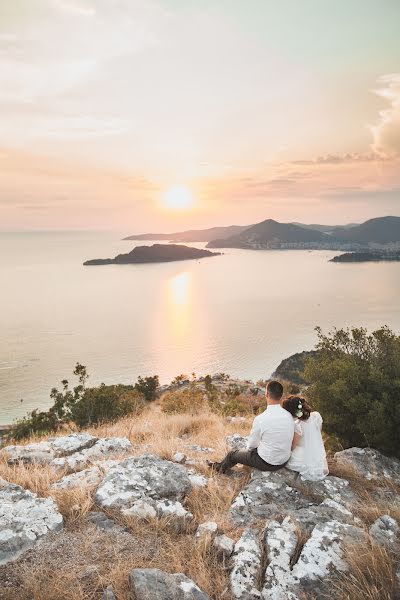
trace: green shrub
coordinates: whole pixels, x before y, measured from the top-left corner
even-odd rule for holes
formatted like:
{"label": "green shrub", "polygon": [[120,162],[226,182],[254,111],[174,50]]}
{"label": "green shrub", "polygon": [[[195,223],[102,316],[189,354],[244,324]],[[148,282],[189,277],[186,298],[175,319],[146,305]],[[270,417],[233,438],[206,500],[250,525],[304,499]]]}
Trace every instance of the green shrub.
{"label": "green shrub", "polygon": [[145,405],[144,396],[130,386],[118,385],[110,385],[106,386],[103,382],[99,387],[90,388],[86,389],[81,399],[75,403],[71,410],[71,420],[79,427],[102,423],[109,421],[114,421],[124,416],[135,414],[139,414],[143,409]]}
{"label": "green shrub", "polygon": [[154,401],[157,397],[157,393],[159,386],[159,378],[156,374],[155,376],[150,376],[143,378],[140,375],[135,386],[136,391],[143,395],[146,401],[151,402],[149,401]]}
{"label": "green shrub", "polygon": [[306,380],[310,385],[307,391],[307,396],[315,408],[321,412],[327,433],[337,436],[344,446],[374,447],[386,454],[400,457],[400,337],[396,335],[387,327],[383,327],[370,334],[363,328],[345,329],[334,330],[325,336],[318,327],[317,355],[307,361],[304,374]]}

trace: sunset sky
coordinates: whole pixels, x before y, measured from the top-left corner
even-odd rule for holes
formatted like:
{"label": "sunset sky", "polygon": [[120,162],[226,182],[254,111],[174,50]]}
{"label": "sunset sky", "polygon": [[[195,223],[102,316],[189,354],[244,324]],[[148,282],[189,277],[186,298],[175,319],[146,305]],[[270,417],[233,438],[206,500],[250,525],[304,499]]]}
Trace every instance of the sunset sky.
{"label": "sunset sky", "polygon": [[[267,218],[289,221],[344,223],[387,214],[400,215],[400,0],[0,0],[0,230],[52,229],[114,229],[128,233],[233,224],[249,224]],[[186,208],[167,201],[176,185],[186,190],[193,202]]]}

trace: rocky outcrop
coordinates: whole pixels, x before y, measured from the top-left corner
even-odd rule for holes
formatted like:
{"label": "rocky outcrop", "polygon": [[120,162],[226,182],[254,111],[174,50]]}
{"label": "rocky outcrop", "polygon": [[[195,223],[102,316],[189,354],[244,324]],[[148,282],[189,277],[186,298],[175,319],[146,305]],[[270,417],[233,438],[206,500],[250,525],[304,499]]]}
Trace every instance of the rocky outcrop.
{"label": "rocky outcrop", "polygon": [[136,569],[132,570],[129,577],[131,589],[134,594],[135,600],[210,600],[209,596],[200,590],[200,588],[190,579],[181,573],[173,574],[169,574],[157,569],[147,568],[149,569]]}
{"label": "rocky outcrop", "polygon": [[49,498],[40,498],[35,494],[16,485],[0,480],[0,565],[12,561],[29,549],[39,540],[49,533],[61,530],[63,526],[63,519],[54,501]]}
{"label": "rocky outcrop", "polygon": [[25,445],[12,445],[4,447],[1,451],[0,455],[6,455],[9,464],[16,464],[20,463],[29,464],[50,464],[55,458],[67,456],[84,450],[94,445],[99,439],[87,433],[80,433],[78,434],[73,434],[56,438],[50,438],[46,441]]}
{"label": "rocky outcrop", "polygon": [[243,533],[240,539],[235,545],[232,557],[232,563],[233,567],[230,575],[231,589],[232,594],[235,600],[257,600],[261,598],[261,594],[259,590],[259,581],[261,573],[262,558],[263,552],[260,540],[260,535],[258,531],[253,529],[248,528]]}
{"label": "rocky outcrop", "polygon": [[383,455],[377,450],[366,448],[358,448],[354,447],[335,453],[335,459],[338,463],[352,468],[360,477],[364,477],[368,480],[379,480],[383,477],[393,481],[397,484],[400,484],[400,460]]}
{"label": "rocky outcrop", "polygon": [[275,472],[264,472],[254,471],[250,481],[235,499],[231,507],[230,514],[233,521],[239,525],[247,525],[260,519],[274,519],[280,516],[290,515],[298,519],[305,530],[309,531],[316,521],[326,521],[336,518],[346,522],[354,522],[353,516],[345,507],[355,499],[355,494],[351,491],[349,483],[345,480],[330,476],[319,482],[303,482],[297,478],[295,473],[286,469]]}
{"label": "rocky outcrop", "polygon": [[[131,442],[126,438],[113,437],[100,439],[87,433],[80,433],[54,438],[50,438],[46,441],[33,444],[7,446],[1,450],[0,455],[6,456],[8,464],[46,464],[50,466],[56,471],[72,473],[83,470],[111,458],[125,454],[133,449]],[[69,479],[70,483],[84,481],[85,475]],[[90,479],[95,480],[95,469],[85,474]],[[68,482],[64,487],[72,487]]]}
{"label": "rocky outcrop", "polygon": [[192,487],[187,470],[185,467],[152,455],[144,455],[136,457],[129,458],[111,468],[100,484],[95,495],[95,500],[101,507],[114,508],[120,509],[123,513],[130,516],[146,517],[164,516],[191,517],[190,513],[184,508],[180,501],[191,491]]}
{"label": "rocky outcrop", "polygon": [[373,540],[380,545],[387,545],[391,547],[397,542],[397,538],[399,533],[399,527],[397,523],[393,518],[388,515],[382,515],[372,524],[369,530],[369,533]]}

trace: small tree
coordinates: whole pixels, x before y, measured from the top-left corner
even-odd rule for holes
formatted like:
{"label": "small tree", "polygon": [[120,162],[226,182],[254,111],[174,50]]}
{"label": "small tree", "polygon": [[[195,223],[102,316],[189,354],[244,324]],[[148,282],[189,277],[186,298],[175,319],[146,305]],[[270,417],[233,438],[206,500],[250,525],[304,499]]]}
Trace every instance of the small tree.
{"label": "small tree", "polygon": [[383,327],[370,334],[363,328],[343,329],[336,329],[326,335],[318,328],[317,354],[307,361],[304,373],[306,381],[310,384],[307,395],[314,407],[322,413],[327,432],[338,437],[345,446],[370,446],[390,455],[400,457],[400,337],[395,335],[388,327]]}
{"label": "small tree", "polygon": [[150,376],[143,378],[140,375],[137,382],[135,385],[135,389],[144,396],[145,400],[149,402],[155,400],[157,397],[157,393],[159,386],[159,378],[156,374],[155,376]]}

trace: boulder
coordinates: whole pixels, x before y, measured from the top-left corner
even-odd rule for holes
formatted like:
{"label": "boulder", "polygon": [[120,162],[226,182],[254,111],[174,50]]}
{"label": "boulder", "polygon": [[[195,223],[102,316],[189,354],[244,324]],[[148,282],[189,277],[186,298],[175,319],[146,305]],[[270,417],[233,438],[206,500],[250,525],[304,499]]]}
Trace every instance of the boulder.
{"label": "boulder", "polygon": [[56,458],[50,463],[57,471],[61,471],[65,470],[70,473],[82,470],[96,462],[120,455],[132,450],[132,443],[126,438],[111,437],[97,440],[95,444],[83,450],[61,458]]}
{"label": "boulder", "polygon": [[387,545],[392,546],[397,542],[397,538],[399,531],[399,527],[395,519],[394,519],[388,515],[382,515],[372,524],[369,530],[370,535],[377,544],[382,545]]}
{"label": "boulder", "polygon": [[352,467],[359,475],[369,480],[379,480],[383,477],[394,481],[395,483],[400,484],[400,460],[388,457],[373,449],[353,447],[336,453],[335,458],[338,463],[343,465]]}
{"label": "boulder", "polygon": [[91,446],[99,439],[87,433],[75,433],[67,436],[56,437],[50,438],[46,441],[24,445],[13,445],[4,447],[0,453],[2,455],[7,455],[9,465],[18,463],[31,464],[35,463],[40,464],[49,464],[57,457],[66,456],[78,452]]}
{"label": "boulder", "polygon": [[217,553],[225,558],[229,558],[232,554],[234,549],[234,541],[226,535],[219,535],[214,538],[213,545],[214,548]]}
{"label": "boulder", "polygon": [[235,600],[258,600],[262,597],[258,587],[258,581],[261,573],[262,559],[262,548],[260,543],[259,534],[256,530],[248,528],[243,533],[240,539],[235,545],[232,557],[232,563],[233,567],[230,576],[231,589],[232,595]]}
{"label": "boulder", "polygon": [[242,450],[247,448],[248,438],[248,437],[235,433],[225,438],[226,443],[231,450]]}
{"label": "boulder", "polygon": [[189,479],[193,488],[197,488],[206,487],[208,483],[208,478],[192,469],[189,469],[188,472]]}
{"label": "boulder", "polygon": [[143,455],[126,459],[110,469],[101,482],[95,494],[95,501],[102,507],[118,508],[128,515],[152,517],[159,513],[180,516],[189,515],[179,501],[187,495],[192,488],[189,476],[185,467],[152,455]]}
{"label": "boulder", "polygon": [[281,524],[274,520],[269,523],[265,531],[264,538],[264,543],[268,559],[268,565],[265,574],[262,596],[263,600],[291,600],[289,589],[291,562],[295,552],[298,541],[296,524],[290,517],[286,517]]}
{"label": "boulder", "polygon": [[102,596],[102,600],[117,600],[113,591],[113,588],[110,584],[103,592]]}
{"label": "boulder", "polygon": [[208,521],[208,522],[201,523],[198,527],[196,533],[196,538],[200,539],[204,539],[205,537],[209,537],[213,538],[217,533],[218,529],[218,526],[216,522],[212,521]]}
{"label": "boulder", "polygon": [[200,590],[200,588],[190,579],[181,573],[173,574],[168,574],[158,569],[150,568],[145,569],[133,569],[129,576],[131,589],[134,594],[135,600],[210,600],[209,596]]}
{"label": "boulder", "polygon": [[187,458],[185,454],[181,452],[176,452],[173,456],[173,461],[179,464],[182,464],[186,462],[186,458]]}
{"label": "boulder", "polygon": [[98,485],[104,476],[104,474],[112,467],[119,463],[115,460],[109,460],[107,461],[99,462],[98,464],[86,469],[65,476],[51,485],[51,489],[70,489],[78,487],[93,487]]}
{"label": "boulder", "polygon": [[118,525],[111,519],[106,516],[103,512],[99,511],[94,511],[88,513],[86,517],[86,521],[90,522],[102,531],[109,532],[119,532],[126,531],[122,527]]}
{"label": "boulder", "polygon": [[7,483],[3,481],[0,485],[0,564],[4,564],[15,559],[34,545],[39,540],[51,532],[61,531],[63,525],[63,519],[54,501],[49,498],[40,498],[35,494],[17,485]]}
{"label": "boulder", "polygon": [[360,542],[364,539],[364,534],[362,529],[333,520],[315,526],[311,536],[305,544],[298,560],[291,571],[292,582],[290,588],[291,592],[295,594],[294,598],[301,598],[311,593],[317,598],[326,596],[330,590],[329,580],[335,572],[347,571],[348,567],[343,558],[343,543],[347,541]]}
{"label": "boulder", "polygon": [[352,523],[354,519],[347,507],[355,497],[346,480],[329,476],[318,482],[303,482],[286,468],[276,472],[266,472],[254,471],[250,481],[237,496],[231,506],[230,515],[235,524],[245,525],[258,520],[273,519],[283,516],[290,515],[295,518],[306,532],[310,532],[317,522],[324,522],[334,519]]}

